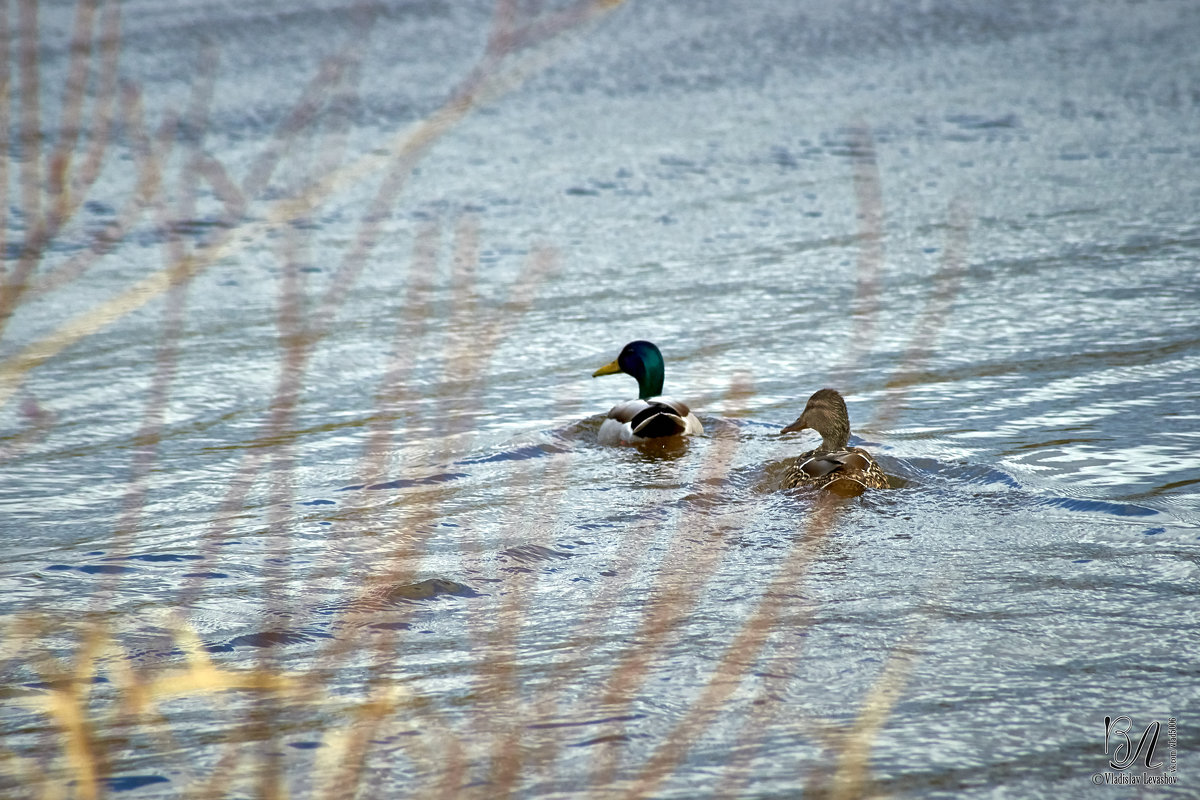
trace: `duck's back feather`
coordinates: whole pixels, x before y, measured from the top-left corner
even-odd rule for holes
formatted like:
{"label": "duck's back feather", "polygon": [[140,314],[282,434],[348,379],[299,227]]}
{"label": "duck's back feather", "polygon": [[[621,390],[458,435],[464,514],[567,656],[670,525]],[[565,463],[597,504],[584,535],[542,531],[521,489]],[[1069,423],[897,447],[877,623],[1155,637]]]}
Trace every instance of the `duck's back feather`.
{"label": "duck's back feather", "polygon": [[598,438],[601,444],[634,443],[648,439],[679,435],[695,435],[703,432],[703,426],[686,405],[679,401],[659,397],[648,400],[637,399],[624,402],[613,407],[602,424]]}
{"label": "duck's back feather", "polygon": [[835,452],[809,451],[800,455],[800,463],[788,470],[783,479],[783,488],[806,486],[817,488],[829,488],[844,493],[857,488],[888,488],[889,484],[886,475],[865,449],[855,447]]}

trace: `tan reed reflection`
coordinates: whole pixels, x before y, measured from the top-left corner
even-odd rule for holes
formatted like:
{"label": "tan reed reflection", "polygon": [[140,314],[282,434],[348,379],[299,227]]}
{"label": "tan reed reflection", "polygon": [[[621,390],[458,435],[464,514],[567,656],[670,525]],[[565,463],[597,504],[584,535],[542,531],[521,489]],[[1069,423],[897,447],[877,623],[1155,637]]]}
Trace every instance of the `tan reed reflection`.
{"label": "tan reed reflection", "polygon": [[858,212],[859,230],[857,236],[859,247],[856,268],[855,294],[851,304],[852,330],[848,346],[839,363],[831,371],[831,383],[835,386],[847,386],[853,378],[863,357],[874,343],[878,316],[882,305],[880,295],[880,277],[885,258],[884,243],[884,214],[881,183],[873,136],[866,124],[858,123],[850,129],[850,145],[854,169],[853,182]]}
{"label": "tan reed reflection", "polygon": [[965,201],[958,199],[951,203],[939,267],[933,278],[933,288],[926,301],[926,306],[911,332],[909,343],[893,375],[887,382],[887,392],[873,423],[878,429],[892,424],[902,410],[905,398],[910,387],[928,380],[929,376],[922,373],[922,368],[934,353],[939,336],[946,325],[965,273],[968,254],[970,218]]}
{"label": "tan reed reflection", "polygon": [[[20,396],[33,437],[56,423],[22,390],[27,372],[156,297],[167,296],[160,342],[115,538],[118,553],[141,526],[179,357],[188,283],[217,261],[273,233],[280,274],[277,316],[280,376],[261,427],[245,445],[236,473],[204,536],[203,553],[211,564],[255,487],[267,485],[270,566],[263,567],[262,597],[274,620],[288,620],[295,521],[290,512],[301,432],[296,430],[297,406],[309,366],[374,250],[411,171],[435,141],[482,102],[496,98],[549,59],[547,47],[617,4],[612,2],[575,3],[539,14],[515,0],[500,1],[481,59],[443,107],[389,144],[387,154],[342,162],[345,133],[322,119],[333,98],[353,103],[358,70],[350,51],[322,66],[260,157],[240,180],[216,157],[180,143],[174,118],[149,131],[137,86],[118,80],[119,3],[80,3],[61,115],[70,131],[48,152],[21,161],[19,180],[23,210],[36,219],[19,259],[1,274],[0,331],[21,303],[82,278],[146,217],[162,232],[193,218],[197,194],[207,185],[222,205],[222,230],[203,248],[190,247],[176,232],[164,237],[165,266],[0,364],[0,403]],[[563,658],[526,705],[519,637],[532,612],[537,573],[514,573],[485,615],[468,618],[471,645],[484,656],[469,703],[474,721],[464,727],[438,700],[399,684],[394,661],[404,642],[399,626],[366,635],[356,623],[371,614],[360,601],[414,581],[433,524],[444,518],[459,488],[449,483],[405,492],[389,519],[398,530],[378,564],[353,564],[362,586],[312,666],[293,674],[274,650],[261,647],[252,668],[219,666],[187,624],[186,615],[205,594],[205,578],[191,578],[178,597],[179,615],[169,623],[184,666],[134,663],[107,621],[86,621],[71,661],[52,660],[37,648],[50,623],[6,629],[5,660],[31,656],[47,689],[30,702],[56,726],[45,763],[29,764],[10,754],[3,769],[42,777],[48,795],[72,782],[81,797],[99,796],[127,729],[150,733],[164,754],[178,751],[163,705],[177,699],[250,692],[258,700],[240,705],[211,773],[192,776],[189,795],[216,798],[241,790],[244,775],[261,797],[285,796],[289,783],[276,749],[289,704],[333,710],[313,770],[313,794],[343,797],[367,786],[379,736],[403,725],[421,725],[423,736],[404,737],[401,748],[427,778],[413,789],[432,796],[459,797],[479,761],[487,766],[482,796],[512,796],[528,781],[547,774],[567,743],[567,729],[531,725],[599,705],[613,712],[601,736],[621,742],[627,716],[666,650],[685,627],[726,552],[722,535],[745,520],[736,515],[717,521],[705,509],[726,487],[740,446],[736,430],[718,429],[703,444],[695,494],[683,505],[656,579],[673,590],[648,602],[632,641],[617,654],[607,678],[578,702],[557,688],[582,675],[582,658]],[[838,522],[845,499],[816,497],[789,551],[745,624],[734,632],[697,698],[643,764],[624,764],[618,747],[596,748],[589,776],[593,794],[652,795],[672,776],[751,675],[772,635],[784,625],[808,626],[812,619],[794,597]],[[534,249],[501,308],[485,309],[478,292],[480,233],[478,219],[466,214],[455,221],[443,376],[431,395],[450,412],[441,420],[442,463],[450,463],[480,419],[470,403],[484,394],[493,358],[549,282],[559,258],[551,248]],[[429,342],[442,228],[435,222],[418,230],[389,364],[376,389],[359,475],[364,488],[382,482],[399,467],[390,461],[398,430],[417,416],[421,397],[410,387],[417,345]],[[814,737],[836,754],[829,796],[858,797],[871,791],[870,750],[901,695],[918,653],[919,635],[897,644],[850,727],[813,720]],[[862,127],[855,132],[855,189],[861,211],[853,335],[837,374],[849,382],[877,335],[883,251],[883,204],[873,139]],[[135,187],[111,223],[82,254],[51,265],[45,257],[50,241],[84,202],[110,149],[115,115],[133,140]],[[886,427],[902,413],[904,388],[918,382],[961,282],[966,246],[966,214],[956,205],[936,286],[875,422]],[[345,188],[368,180],[379,184],[326,292],[317,296],[304,280],[307,236],[296,226]],[[564,456],[512,468],[513,485],[537,486],[518,509],[528,543],[550,548],[554,523],[563,518],[572,462]],[[613,568],[619,579],[603,583],[576,629],[564,633],[563,649],[582,649],[608,624],[608,614],[659,523],[648,517],[627,527]],[[37,2],[20,0],[17,37],[22,148],[38,149]],[[284,201],[261,200],[291,141],[321,130],[318,168]],[[354,698],[329,698],[329,675],[368,657],[367,682]],[[184,122],[192,131],[205,128],[216,67],[202,69]],[[89,116],[96,121],[86,157],[76,157],[85,100],[80,87],[90,73],[100,87]],[[759,703],[745,713],[745,741],[770,728],[786,709]],[[732,753],[719,790],[740,793],[749,781],[748,759]],[[120,708],[96,712],[90,686],[101,671],[110,678]],[[725,399],[728,416],[742,414],[752,390],[750,376],[737,376]],[[95,599],[102,613],[119,579],[110,576]],[[168,157],[183,149],[180,174],[167,173]],[[261,207],[262,222],[244,223],[246,210]],[[172,206],[164,199],[170,185],[182,199]],[[43,767],[65,763],[65,778]],[[477,541],[466,555],[481,555]]]}
{"label": "tan reed reflection", "polygon": [[[472,219],[458,225],[452,270],[454,300],[444,347],[446,371],[433,393],[439,400],[439,439],[444,443],[439,463],[449,463],[463,446],[452,444],[452,437],[475,428],[478,420],[475,402],[485,391],[486,371],[497,349],[529,310],[539,290],[554,272],[557,260],[551,250],[535,250],[526,261],[504,304],[483,315],[472,285],[456,281],[477,274],[477,229]],[[330,669],[340,660],[367,646],[372,654],[365,703],[371,705],[395,690],[393,661],[404,635],[397,624],[364,641],[355,620],[372,616],[369,600],[374,595],[411,584],[415,580],[428,536],[436,521],[445,517],[445,505],[460,490],[451,483],[405,493],[403,507],[390,519],[405,535],[397,537],[394,548],[379,565],[363,569],[363,587],[358,598],[341,617],[339,626],[350,634],[333,639],[321,657]],[[439,740],[441,747],[435,750],[414,737],[403,741],[415,762],[430,765],[427,771],[438,775],[437,787],[428,787],[436,796],[453,796],[461,786],[467,765],[464,755],[472,740],[454,727],[433,698],[416,697],[406,700],[406,709],[419,715],[424,733]],[[427,325],[419,311],[399,326],[394,358],[377,398],[384,405],[397,402],[410,406],[406,378],[412,367],[412,355]],[[363,730],[339,735],[354,770],[343,769],[345,785],[359,785],[375,731],[397,721],[382,714],[362,719]],[[364,458],[365,474],[380,476],[391,437],[387,415],[376,413],[379,420]],[[424,268],[434,275],[433,243],[438,231],[432,226],[420,240],[410,275],[410,290],[421,294],[429,289],[416,271]],[[513,696],[506,691],[495,692],[488,682],[509,677],[502,658],[493,663],[493,672],[480,675],[480,712],[494,712],[497,697],[506,702]],[[473,639],[498,651],[506,651],[509,631],[491,627],[497,620],[489,617],[482,625],[470,618]],[[415,606],[398,607],[392,621],[403,623]]]}
{"label": "tan reed reflection", "polygon": [[[320,132],[329,97],[336,103],[354,102],[348,81],[361,37],[351,37],[344,57],[326,63],[241,180],[217,158],[192,145],[176,177],[166,171],[182,124],[194,133],[205,131],[215,70],[202,68],[184,118],[169,112],[156,133],[148,131],[139,86],[120,77],[120,3],[80,0],[58,119],[64,127],[52,146],[44,146],[37,1],[17,0],[17,35],[11,35],[7,10],[0,17],[0,69],[18,66],[17,104],[0,103],[0,133],[8,150],[12,108],[18,108],[20,160],[16,177],[25,232],[18,258],[0,271],[0,334],[22,303],[79,280],[104,260],[136,226],[146,221],[162,234],[167,264],[0,361],[0,404],[21,396],[29,437],[9,442],[8,453],[31,437],[53,432],[54,420],[29,395],[17,395],[30,371],[157,297],[168,295],[163,330],[117,534],[127,545],[142,523],[150,473],[159,463],[158,446],[179,355],[188,283],[223,258],[280,231],[280,378],[263,424],[246,450],[201,546],[208,563],[218,563],[217,551],[254,486],[266,480],[271,501],[271,549],[284,565],[264,570],[267,605],[286,617],[283,588],[294,575],[287,567],[292,521],[285,513],[296,463],[295,407],[308,365],[371,252],[409,172],[433,143],[485,101],[494,100],[553,58],[554,41],[586,26],[618,3],[580,1],[547,11],[501,2],[485,54],[441,108],[376,151],[343,164],[331,156],[344,148],[345,129],[334,123],[306,184],[281,202],[261,199],[289,143],[303,133]],[[2,756],[5,773],[37,774],[44,792],[52,794],[71,782],[78,797],[99,796],[120,740],[115,728],[138,728],[172,752],[170,725],[154,708],[176,697],[258,693],[221,747],[214,773],[196,777],[188,792],[200,797],[225,796],[248,770],[261,796],[281,796],[287,779],[270,753],[285,690],[293,701],[323,706],[325,674],[318,670],[292,678],[264,647],[254,669],[230,670],[215,666],[183,619],[204,590],[204,578],[191,578],[179,596],[180,615],[168,624],[189,661],[185,670],[130,661],[101,613],[79,625],[73,668],[59,666],[40,649],[47,627],[13,623],[4,630],[4,661],[37,659],[49,689],[30,702],[51,720],[58,737],[46,743],[42,762],[32,767],[13,752]],[[301,234],[289,226],[345,190],[382,176],[378,191],[312,320],[305,320]],[[129,198],[103,198],[118,212],[77,257],[50,258],[54,240],[94,191],[98,174],[115,156],[111,129],[120,122],[131,144],[133,188]],[[394,716],[407,694],[381,680],[363,701],[349,703],[350,728],[329,732],[330,751],[349,759],[328,777],[328,791],[360,785],[371,727]],[[194,203],[203,182],[224,208],[204,247],[187,246],[176,230],[194,217]],[[504,312],[519,320],[555,264],[551,252],[536,253]],[[498,318],[483,329],[458,378],[476,382],[512,323]],[[123,706],[115,711],[95,710],[90,681],[102,672]],[[8,236],[9,160],[0,162],[0,210]],[[439,489],[417,503],[414,519],[439,517]],[[457,770],[451,757],[443,794],[457,788]],[[389,567],[399,578],[410,573],[402,552]],[[95,595],[101,606],[115,584]],[[454,738],[444,752],[462,752]],[[442,761],[440,754],[426,753],[426,762]],[[259,221],[242,218],[253,207]],[[95,86],[89,103],[83,85]],[[166,200],[172,177],[175,199]],[[366,473],[381,473],[377,462]]]}
{"label": "tan reed reflection", "polygon": [[[488,35],[505,46],[491,45],[442,107],[397,136],[384,147],[314,178],[302,192],[264,206],[257,222],[238,221],[197,254],[168,269],[151,274],[106,301],[60,324],[58,328],[0,363],[0,405],[7,402],[31,370],[169,290],[177,281],[194,277],[253,242],[306,215],[343,190],[384,175],[384,180],[317,314],[319,331],[328,324],[378,236],[378,226],[411,168],[435,142],[478,107],[517,86],[525,77],[547,64],[560,37],[585,26],[620,4],[611,0],[591,0],[536,14],[505,3],[499,8],[494,22],[503,33]],[[33,221],[18,266],[6,278],[0,298],[0,333],[23,294],[55,230],[41,211],[42,178],[37,157],[22,159],[22,203]],[[22,146],[35,147],[38,141],[37,52],[36,0],[22,0],[20,59],[22,66]],[[293,116],[303,122],[310,121],[303,115]]]}
{"label": "tan reed reflection", "polygon": [[[872,745],[900,696],[917,655],[920,633],[911,631],[905,641],[893,648],[881,673],[869,691],[852,726],[845,728],[829,721],[804,717],[804,729],[835,755],[833,771],[814,769],[806,783],[805,796],[840,798],[859,798],[873,795],[869,758]],[[850,346],[833,373],[833,384],[851,386],[860,361],[875,341],[876,321],[879,312],[883,260],[883,201],[874,143],[869,131],[861,125],[854,130],[854,182],[859,211],[861,248],[857,265],[854,328]],[[963,202],[952,203],[945,247],[926,307],[910,335],[908,347],[888,383],[889,390],[869,427],[877,430],[892,424],[902,412],[907,387],[920,380],[920,367],[932,354],[958,291],[965,268],[969,219]],[[757,700],[751,706],[717,792],[724,797],[742,792],[752,778],[751,765],[761,751],[766,735],[782,714],[796,712],[783,706],[784,685],[797,681],[794,671],[781,663],[781,672],[767,671]],[[805,526],[806,531],[783,571],[798,586],[820,543],[835,525],[844,504],[822,494]],[[760,614],[788,622],[795,630],[812,625],[811,609],[802,607],[789,612],[785,605],[798,603],[796,596],[781,592],[773,606],[760,607]],[[653,758],[636,791],[646,790],[664,777],[664,764],[671,762],[666,750],[656,763]],[[755,636],[753,620],[743,631],[750,656],[757,656],[766,639]],[[682,746],[674,745],[674,758],[682,758]],[[754,657],[745,659],[746,669],[753,669]]]}

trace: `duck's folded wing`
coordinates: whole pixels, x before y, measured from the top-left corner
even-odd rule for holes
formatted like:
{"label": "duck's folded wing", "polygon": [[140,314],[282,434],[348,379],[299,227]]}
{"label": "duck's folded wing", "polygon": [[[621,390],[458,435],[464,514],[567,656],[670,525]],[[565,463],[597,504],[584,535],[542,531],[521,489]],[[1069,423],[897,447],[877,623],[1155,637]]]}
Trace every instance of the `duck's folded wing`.
{"label": "duck's folded wing", "polygon": [[674,402],[663,402],[655,400],[648,402],[645,408],[636,414],[630,422],[633,434],[642,438],[653,438],[677,435],[685,432],[688,428],[686,406],[683,406],[685,413],[681,415],[676,407],[682,405]]}
{"label": "duck's folded wing", "polygon": [[667,407],[678,416],[685,419],[691,414],[690,409],[686,404],[680,401],[665,397],[660,396],[653,399],[649,402]]}
{"label": "duck's folded wing", "polygon": [[620,403],[612,407],[608,413],[607,417],[622,424],[631,422],[637,415],[647,409],[649,405],[645,400],[635,399]]}
{"label": "duck's folded wing", "polygon": [[701,435],[704,431],[703,424],[684,402],[661,396],[652,399],[648,402],[660,404],[668,408],[683,421],[683,427],[680,432],[686,435]]}
{"label": "duck's folded wing", "polygon": [[852,451],[819,453],[800,464],[799,469],[811,477],[820,478],[836,471],[867,470],[871,463],[867,457],[860,453]]}

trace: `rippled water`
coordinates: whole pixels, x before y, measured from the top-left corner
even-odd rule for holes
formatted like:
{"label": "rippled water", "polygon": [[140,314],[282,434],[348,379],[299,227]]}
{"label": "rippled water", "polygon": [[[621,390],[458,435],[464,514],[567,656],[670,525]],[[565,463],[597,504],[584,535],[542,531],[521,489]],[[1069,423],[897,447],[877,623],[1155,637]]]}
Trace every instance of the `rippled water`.
{"label": "rippled water", "polygon": [[[71,6],[40,7],[33,49],[26,14],[7,21],[14,98],[38,92],[40,144],[21,135],[31,104],[10,106],[5,295],[17,300],[0,338],[3,688],[3,793],[31,797],[71,781],[134,797],[332,792],[424,796],[721,796],[1084,797],[1105,771],[1105,716],[1163,725],[1157,756],[1178,759],[1176,794],[1195,795],[1200,504],[1200,222],[1200,9],[1189,3],[625,4],[589,20],[554,15],[508,39],[509,59],[487,61],[490,7],[477,3],[182,5],[151,0],[98,10],[95,30],[120,28],[117,48],[95,33],[75,159],[53,161],[70,136]],[[825,384],[846,394],[855,431],[897,486],[846,501],[776,490],[781,469],[814,438],[777,434]],[[657,341],[667,360],[666,390],[699,412],[707,435],[666,450],[602,448],[594,442],[602,413],[635,391],[631,378],[589,376],[634,338]],[[47,245],[21,254],[57,197],[76,209]],[[103,130],[106,85],[118,123],[93,175],[86,155]],[[170,268],[183,263],[196,272],[169,291]],[[67,195],[51,192],[56,173],[78,181]],[[445,106],[465,86],[480,105]]]}

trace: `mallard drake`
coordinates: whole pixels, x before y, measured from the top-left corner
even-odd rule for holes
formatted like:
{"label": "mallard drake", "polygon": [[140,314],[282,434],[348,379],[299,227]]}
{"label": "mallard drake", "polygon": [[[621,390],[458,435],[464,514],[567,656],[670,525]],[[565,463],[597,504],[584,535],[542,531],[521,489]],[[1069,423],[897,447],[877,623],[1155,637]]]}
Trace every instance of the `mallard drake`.
{"label": "mallard drake", "polygon": [[628,374],[637,380],[639,389],[638,399],[626,401],[613,407],[602,424],[598,436],[600,444],[634,444],[648,440],[678,435],[694,435],[703,433],[703,426],[686,404],[660,396],[664,380],[664,362],[659,348],[649,341],[635,341],[626,345],[614,361],[594,372],[592,377],[620,373]]}
{"label": "mallard drake", "polygon": [[816,392],[810,397],[802,414],[793,423],[782,429],[781,433],[797,432],[806,429],[814,430],[823,437],[821,447],[802,453],[799,457],[800,463],[787,471],[782,482],[783,488],[801,487],[829,488],[842,493],[856,493],[865,488],[889,488],[889,482],[886,475],[866,450],[858,447],[848,447],[850,431],[848,412],[843,397],[835,389],[825,388]]}

